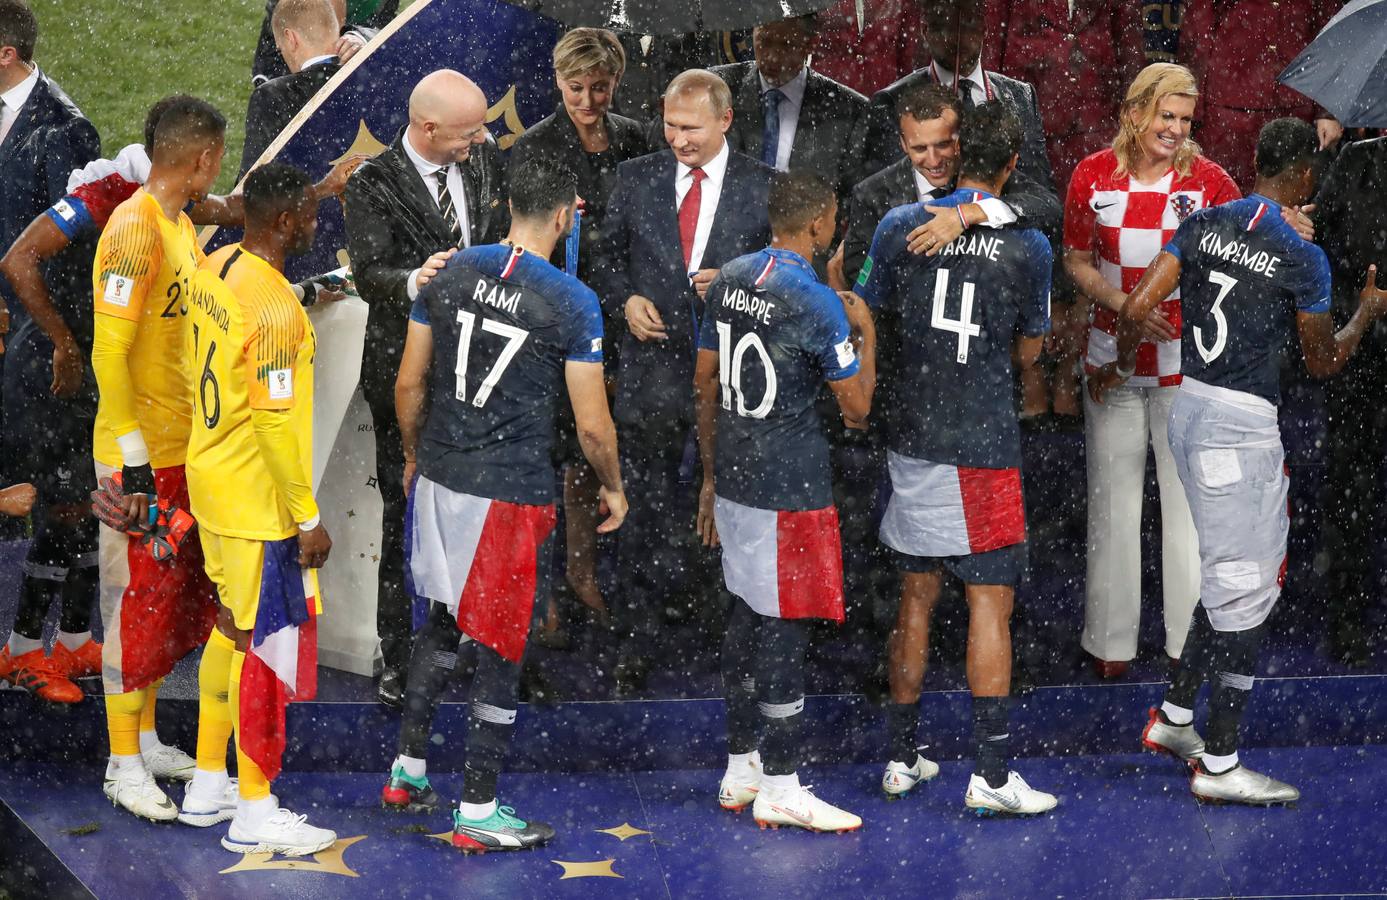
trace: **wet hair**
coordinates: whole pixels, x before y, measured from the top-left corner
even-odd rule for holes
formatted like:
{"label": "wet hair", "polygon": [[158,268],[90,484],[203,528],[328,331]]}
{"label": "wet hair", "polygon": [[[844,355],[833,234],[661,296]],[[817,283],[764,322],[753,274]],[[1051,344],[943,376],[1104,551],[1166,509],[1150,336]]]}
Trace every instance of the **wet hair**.
{"label": "wet hair", "polygon": [[688,69],[676,76],[669,84],[664,94],[666,100],[672,97],[690,94],[700,90],[706,93],[715,116],[721,118],[731,107],[732,98],[729,87],[721,77],[705,69]]}
{"label": "wet hair", "polygon": [[961,118],[963,110],[962,103],[958,95],[952,90],[931,82],[913,85],[902,92],[895,103],[895,111],[898,120],[908,115],[912,118],[921,121],[943,117],[946,110],[951,110]]}
{"label": "wet hair", "polygon": [[225,140],[226,118],[211,104],[198,98],[184,95],[171,98],[167,107],[160,116],[154,130],[154,151],[150,156],[163,158],[176,157],[180,150],[187,148],[203,149],[209,144]]}
{"label": "wet hair", "polygon": [[312,185],[312,179],[302,170],[283,163],[270,162],[251,171],[247,177],[243,189],[243,201],[247,227],[268,227],[282,214],[296,209]]}
{"label": "wet hair", "polygon": [[773,234],[786,235],[801,232],[826,211],[833,203],[835,196],[833,188],[821,177],[807,172],[780,172],[773,175],[768,202],[768,218]]}
{"label": "wet hair", "polygon": [[809,37],[816,37],[819,26],[819,13],[810,12],[802,15],[762,23],[756,27],[762,27],[779,24],[783,22],[798,24]]}
{"label": "wet hair", "polygon": [[336,12],[327,0],[279,0],[271,16],[271,29],[277,36],[292,28],[309,41],[325,41],[336,38],[343,23],[338,22]]}
{"label": "wet hair", "polygon": [[572,29],[563,35],[555,46],[552,57],[555,72],[561,79],[600,73],[619,79],[624,72],[626,61],[625,51],[616,35],[608,29],[581,27]]}
{"label": "wet hair", "polygon": [[0,46],[11,46],[15,48],[19,57],[23,62],[28,63],[32,60],[38,36],[37,20],[25,0],[0,0]]}
{"label": "wet hair", "polygon": [[151,106],[147,113],[144,124],[143,134],[146,153],[152,156],[155,142],[155,135],[158,123],[163,114],[175,103],[187,99],[195,99],[186,94],[177,94],[163,98]]}
{"label": "wet hair", "polygon": [[1257,175],[1266,178],[1276,177],[1292,169],[1311,166],[1319,144],[1315,129],[1307,123],[1297,118],[1286,117],[1276,119],[1265,124],[1260,131],[1255,152],[1255,163]]}
{"label": "wet hair", "polygon": [[558,209],[566,207],[575,201],[577,189],[576,176],[571,169],[542,159],[530,158],[512,166],[508,174],[509,194],[512,213],[515,217],[527,218],[548,216]]}
{"label": "wet hair", "polygon": [[[1117,175],[1129,174],[1137,165],[1141,157],[1140,139],[1156,118],[1161,102],[1171,95],[1196,99],[1199,95],[1196,81],[1189,68],[1173,63],[1154,63],[1142,69],[1129,87],[1119,115],[1119,131],[1111,145],[1118,162]],[[1174,167],[1181,175],[1189,176],[1194,160],[1200,153],[1200,146],[1188,137],[1175,153]]]}
{"label": "wet hair", "polygon": [[960,154],[959,177],[975,180],[990,181],[1000,174],[1021,148],[1023,137],[1020,121],[1011,104],[1004,100],[998,99],[980,104],[965,112],[960,131]]}

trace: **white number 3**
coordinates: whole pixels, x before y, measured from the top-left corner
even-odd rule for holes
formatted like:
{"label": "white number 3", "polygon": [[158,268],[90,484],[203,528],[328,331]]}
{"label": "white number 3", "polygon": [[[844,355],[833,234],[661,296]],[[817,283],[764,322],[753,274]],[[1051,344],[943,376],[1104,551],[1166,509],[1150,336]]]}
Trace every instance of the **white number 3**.
{"label": "white number 3", "polygon": [[1205,363],[1209,363],[1220,357],[1226,346],[1228,326],[1226,317],[1221,309],[1221,304],[1233,288],[1237,286],[1238,281],[1230,276],[1216,271],[1209,271],[1207,280],[1219,286],[1219,292],[1210,310],[1216,326],[1216,335],[1212,347],[1205,347],[1202,328],[1195,326],[1192,330],[1196,348]]}

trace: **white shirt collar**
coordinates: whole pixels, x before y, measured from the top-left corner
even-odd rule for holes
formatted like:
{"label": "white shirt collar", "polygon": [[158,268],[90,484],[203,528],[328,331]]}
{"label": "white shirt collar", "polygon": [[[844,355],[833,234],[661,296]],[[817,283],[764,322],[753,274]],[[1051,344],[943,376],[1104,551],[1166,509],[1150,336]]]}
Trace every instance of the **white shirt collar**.
{"label": "white shirt collar", "polygon": [[[788,102],[797,108],[801,107],[807,83],[807,66],[799,72],[794,78],[777,88],[784,96]],[[771,85],[758,71],[758,77],[762,94],[776,86]]]}
{"label": "white shirt collar", "polygon": [[325,55],[316,56],[304,62],[299,71],[305,70],[312,66],[332,61],[337,58],[335,54],[323,54]]}
{"label": "white shirt collar", "polygon": [[[720,184],[724,176],[730,155],[730,149],[724,137],[722,147],[716,156],[702,167],[706,178]],[[677,165],[676,172],[676,183],[690,176],[691,168],[683,163],[676,161]]]}
{"label": "white shirt collar", "polygon": [[[976,85],[977,90],[985,97],[987,92],[985,79],[981,63],[981,53],[971,72],[964,76],[964,80]],[[936,71],[942,85],[946,87],[953,87],[956,75],[937,60],[932,63]]]}
{"label": "white shirt collar", "polygon": [[935,190],[944,190],[946,194],[952,191],[946,186],[941,188],[937,188],[928,181],[928,179],[917,170],[912,167],[911,171],[913,176],[917,194],[921,198],[930,197]]}
{"label": "white shirt collar", "polygon": [[408,127],[403,134],[402,143],[407,156],[423,178],[432,177],[438,171],[447,167],[446,166],[434,163],[425,158],[415,150],[410,141]]}
{"label": "white shirt collar", "polygon": [[9,90],[0,95],[0,102],[13,113],[17,113],[31,95],[39,79],[39,68],[35,65],[27,77]]}

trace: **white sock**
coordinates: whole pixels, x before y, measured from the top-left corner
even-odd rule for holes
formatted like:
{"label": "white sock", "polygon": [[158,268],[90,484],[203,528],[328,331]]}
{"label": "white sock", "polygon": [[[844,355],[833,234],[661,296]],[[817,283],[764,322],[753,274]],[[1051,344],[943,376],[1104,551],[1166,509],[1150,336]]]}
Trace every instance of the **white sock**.
{"label": "white sock", "polygon": [[394,763],[401,767],[407,776],[414,779],[424,778],[426,775],[426,760],[415,758],[403,755],[398,755]]}
{"label": "white sock", "polygon": [[726,774],[731,776],[749,780],[756,776],[756,769],[753,764],[754,751],[749,753],[733,754],[729,753]]}
{"label": "white sock", "polygon": [[106,778],[113,778],[125,771],[132,769],[144,769],[143,758],[138,754],[124,756],[112,754],[109,758],[106,773]]}
{"label": "white sock", "polygon": [[69,651],[75,651],[91,639],[91,632],[89,630],[79,633],[72,633],[61,631],[58,634],[58,639]]}
{"label": "white sock", "polygon": [[16,657],[43,647],[43,643],[41,639],[32,639],[19,634],[13,631],[8,642],[7,647],[11,655]]}
{"label": "white sock", "polygon": [[1217,775],[1230,770],[1238,764],[1239,760],[1238,754],[1236,750],[1225,756],[1217,756],[1206,753],[1201,757],[1201,764],[1207,773]]}
{"label": "white sock", "polygon": [[1161,706],[1161,710],[1170,724],[1176,726],[1186,726],[1192,724],[1193,718],[1193,710],[1178,706],[1166,700]]}
{"label": "white sock", "polygon": [[220,797],[226,790],[230,781],[228,773],[225,769],[212,771],[196,768],[188,788],[189,792],[205,797]]}
{"label": "white sock", "polygon": [[278,809],[278,803],[273,794],[264,798],[254,800],[238,799],[237,804],[236,817],[244,827],[255,828],[263,822]]}
{"label": "white sock", "polygon": [[151,753],[163,745],[158,737],[156,730],[151,729],[147,731],[141,730],[139,733],[139,738],[140,748],[142,753]]}
{"label": "white sock", "polygon": [[760,777],[761,789],[770,798],[780,798],[800,790],[800,785],[797,772],[784,775],[770,775],[763,772]]}
{"label": "white sock", "polygon": [[493,800],[482,804],[476,804],[464,802],[459,802],[459,810],[463,818],[472,821],[480,821],[489,818],[497,810],[497,801]]}

